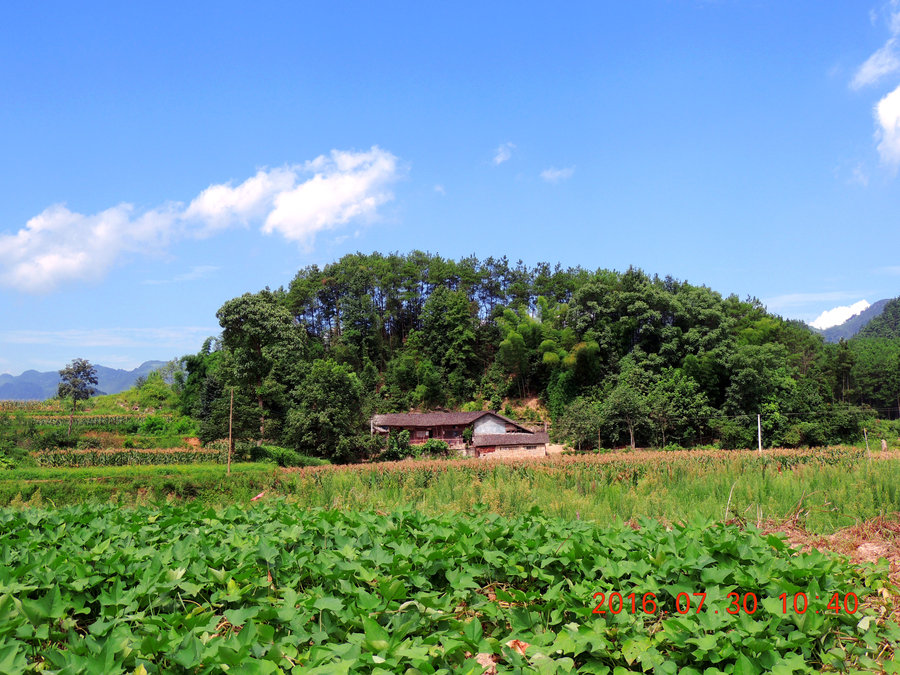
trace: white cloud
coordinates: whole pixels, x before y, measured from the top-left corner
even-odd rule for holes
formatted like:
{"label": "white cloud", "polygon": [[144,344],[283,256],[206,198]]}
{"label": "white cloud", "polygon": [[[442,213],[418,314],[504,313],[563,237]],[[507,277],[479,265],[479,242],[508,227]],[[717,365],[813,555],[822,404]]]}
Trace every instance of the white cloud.
{"label": "white cloud", "polygon": [[[883,10],[886,15],[886,21],[890,35],[886,43],[871,55],[857,70],[850,84],[851,88],[857,89],[874,84],[887,75],[900,71],[900,27],[900,0],[891,0],[888,4],[884,5]],[[870,21],[875,24],[880,13],[870,9]]]}
{"label": "white cloud", "polygon": [[135,217],[133,205],[123,203],[96,214],[86,215],[70,211],[65,205],[53,205],[31,219],[14,235],[0,235],[0,283],[28,292],[46,292],[66,282],[76,280],[96,280],[102,277],[123,254],[159,250],[169,242],[178,216],[173,206],[149,211]]}
{"label": "white cloud", "polygon": [[500,145],[497,149],[494,156],[493,161],[495,165],[499,165],[509,160],[512,156],[512,152],[516,147],[512,142],[507,142]]}
{"label": "white cloud", "polygon": [[446,190],[445,188],[442,184],[438,184],[434,186],[434,191],[439,194],[442,195],[446,195]]}
{"label": "white cloud", "polygon": [[848,306],[841,306],[822,312],[810,325],[821,330],[834,326],[839,325],[843,323],[853,316],[863,311],[869,307],[870,303],[865,300],[861,300]]}
{"label": "white cloud", "polygon": [[880,127],[876,135],[879,139],[878,150],[882,160],[886,164],[896,169],[900,164],[900,85],[896,89],[880,100],[875,109],[875,115]]}
{"label": "white cloud", "polygon": [[262,228],[263,233],[277,232],[289,240],[310,244],[316,233],[356,219],[366,219],[374,216],[378,206],[394,198],[388,187],[398,176],[398,160],[394,155],[374,146],[368,153],[355,153],[332,150],[330,157],[321,156],[307,163],[302,169],[314,176],[289,190],[282,191],[274,196],[274,207],[267,216]]}
{"label": "white cloud", "polygon": [[[334,151],[301,165],[259,171],[252,177],[236,186],[229,183],[211,185],[200,193],[186,208],[180,203],[172,203],[138,214],[132,204],[123,203],[96,214],[83,214],[71,211],[63,204],[51,206],[30,220],[16,234],[0,234],[0,284],[19,290],[34,293],[48,292],[68,283],[100,280],[126,255],[160,252],[174,239],[188,236],[205,237],[237,224],[260,222],[264,233],[278,232],[287,239],[310,246],[317,232],[339,226],[354,220],[370,220],[376,216],[378,207],[394,198],[388,186],[399,177],[398,158],[374,145],[366,152]],[[172,281],[186,281],[196,277],[189,276]]]}
{"label": "white cloud", "polygon": [[[892,0],[882,8],[890,34],[885,44],[873,53],[857,70],[850,84],[851,88],[856,89],[877,83],[886,76],[900,72],[900,0]],[[900,165],[900,85],[882,98],[875,107],[874,114],[878,127],[875,134],[878,144],[877,148],[883,163],[896,170]],[[870,11],[870,18],[874,15]]]}
{"label": "white cloud", "polygon": [[892,37],[887,43],[869,57],[857,70],[851,82],[851,88],[857,89],[874,84],[884,77],[900,70],[900,56],[898,56],[898,41],[896,37]]}
{"label": "white cloud", "polygon": [[270,210],[276,195],[292,188],[296,180],[296,172],[288,167],[268,171],[262,170],[236,187],[232,187],[230,183],[212,185],[200,193],[191,203],[184,213],[185,219],[201,221],[206,226],[198,234],[209,234],[237,223],[245,223],[250,219],[261,219]]}
{"label": "white cloud", "polygon": [[541,172],[540,176],[544,181],[555,184],[568,179],[574,174],[574,167],[558,169],[554,167],[551,167]]}

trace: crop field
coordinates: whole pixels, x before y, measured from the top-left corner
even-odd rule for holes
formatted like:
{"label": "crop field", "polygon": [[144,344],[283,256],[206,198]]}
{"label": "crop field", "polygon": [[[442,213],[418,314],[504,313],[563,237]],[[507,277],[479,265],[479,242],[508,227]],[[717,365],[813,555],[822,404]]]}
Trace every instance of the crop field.
{"label": "crop field", "polygon": [[[827,671],[896,672],[900,526],[888,519],[900,508],[900,458],[839,446],[817,451],[616,453],[523,461],[433,460],[284,470],[269,464],[235,464],[229,477],[221,464],[23,468],[0,472],[0,517],[0,672],[459,673],[798,673]],[[809,549],[811,543],[853,554],[860,539],[888,558],[871,565]],[[771,532],[782,527],[803,552]],[[851,549],[838,546],[847,531],[855,532]]]}
{"label": "crop field", "polygon": [[876,669],[887,661],[900,638],[898,628],[879,619],[878,608],[885,581],[885,567],[858,568],[819,553],[794,554],[779,537],[699,519],[671,529],[647,520],[636,529],[554,519],[534,513],[512,518],[486,513],[434,517],[407,510],[383,514],[300,509],[283,500],[267,504],[214,510],[194,502],[158,508],[100,505],[51,510],[3,510],[0,518],[0,672],[42,672],[431,673],[537,672],[544,673],[802,673],[834,668]]}
{"label": "crop field", "polygon": [[868,457],[864,450],[846,447],[811,450],[771,450],[764,453],[728,451],[641,452],[559,457],[526,461],[408,461],[356,467],[346,466],[312,467],[289,471],[280,488],[305,506],[394,509],[410,504],[429,513],[468,512],[482,504],[502,515],[518,515],[536,506],[548,514],[571,519],[587,519],[602,523],[648,517],[674,522],[701,516],[716,519],[737,519],[756,524],[789,519],[809,530],[826,534],[868,519],[900,511],[900,455],[893,453]]}
{"label": "crop field", "polygon": [[38,466],[53,467],[88,467],[177,464],[191,464],[209,462],[225,463],[227,451],[202,448],[150,448],[146,449],[120,448],[100,449],[92,448],[79,450],[75,449],[66,449],[31,453]]}
{"label": "crop field", "polygon": [[[734,519],[758,525],[788,520],[812,532],[827,534],[871,519],[900,511],[900,455],[875,453],[848,447],[808,450],[771,450],[764,453],[729,451],[644,452],[557,457],[531,461],[427,460],[280,470],[271,464],[236,464],[229,479],[224,465],[165,465],[156,470],[141,466],[98,466],[94,469],[24,468],[0,472],[0,507],[14,500],[61,505],[114,500],[121,504],[135,503],[138,494],[161,500],[171,493],[219,506],[244,499],[250,490],[285,496],[301,507],[390,510],[412,507],[427,513],[468,512],[483,506],[500,515],[521,515],[536,507],[551,516],[604,523],[648,517],[672,523],[699,516],[720,520]],[[122,451],[124,459],[99,457],[110,464],[125,465],[132,451]],[[151,460],[178,459],[176,452],[160,451]],[[56,464],[67,464],[66,456],[78,454],[63,452]],[[173,487],[166,475],[179,485]]]}

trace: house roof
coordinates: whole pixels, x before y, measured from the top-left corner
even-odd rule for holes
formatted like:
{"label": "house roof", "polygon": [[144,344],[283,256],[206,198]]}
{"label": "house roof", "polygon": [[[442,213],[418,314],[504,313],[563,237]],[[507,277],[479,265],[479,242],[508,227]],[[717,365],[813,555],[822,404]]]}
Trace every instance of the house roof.
{"label": "house roof", "polygon": [[549,438],[547,432],[542,431],[533,433],[521,433],[487,434],[473,437],[474,447],[499,446],[537,445],[549,443]]}
{"label": "house roof", "polygon": [[428,427],[454,425],[467,426],[483,416],[488,415],[498,418],[527,432],[529,430],[521,424],[491,411],[477,411],[475,412],[440,412],[418,413],[402,413],[375,415],[372,419],[373,424],[378,427],[389,427],[393,426],[406,427]]}

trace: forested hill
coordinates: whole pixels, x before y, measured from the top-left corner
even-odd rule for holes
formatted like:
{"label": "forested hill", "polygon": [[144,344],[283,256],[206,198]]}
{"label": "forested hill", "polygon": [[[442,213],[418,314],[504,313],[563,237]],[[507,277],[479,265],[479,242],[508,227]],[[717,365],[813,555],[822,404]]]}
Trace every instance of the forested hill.
{"label": "forested hill", "polygon": [[[880,341],[876,350],[864,338],[831,346],[801,323],[770,315],[759,301],[725,297],[706,287],[630,269],[624,272],[514,263],[502,258],[452,260],[417,251],[407,254],[353,254],[323,267],[302,268],[286,289],[249,294],[227,301],[216,314],[223,329],[221,339],[183,361],[188,374],[182,399],[185,411],[200,418],[206,438],[225,435],[229,391],[234,388],[238,433],[248,438],[266,438],[311,453],[346,460],[373,451],[366,420],[373,413],[437,407],[504,410],[508,400],[539,396],[550,413],[553,435],[581,446],[603,444],[667,445],[717,441],[726,447],[755,445],[756,415],[761,414],[766,445],[819,444],[857,438],[864,415],[885,414],[897,401],[899,341]],[[866,412],[860,405],[886,409]]]}
{"label": "forested hill", "polygon": [[883,310],[880,315],[870,321],[859,333],[860,337],[897,339],[900,338],[900,297],[887,302]]}

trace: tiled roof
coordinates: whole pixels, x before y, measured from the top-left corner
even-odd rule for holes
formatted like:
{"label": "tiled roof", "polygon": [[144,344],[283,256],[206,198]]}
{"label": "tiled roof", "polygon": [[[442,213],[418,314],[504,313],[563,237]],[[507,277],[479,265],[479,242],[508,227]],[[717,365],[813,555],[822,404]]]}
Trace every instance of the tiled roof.
{"label": "tiled roof", "polygon": [[393,426],[426,427],[449,425],[467,425],[484,415],[484,411],[476,412],[442,412],[420,413],[402,413],[375,415],[372,420],[376,426]]}
{"label": "tiled roof", "polygon": [[486,434],[473,437],[475,447],[498,446],[538,445],[549,443],[549,438],[547,432],[526,433]]}
{"label": "tiled roof", "polygon": [[519,423],[493,412],[487,411],[478,411],[474,412],[441,412],[419,413],[402,413],[375,415],[372,419],[374,425],[380,427],[396,426],[405,427],[428,427],[454,425],[466,426],[486,415],[491,415],[524,430],[524,426]]}

